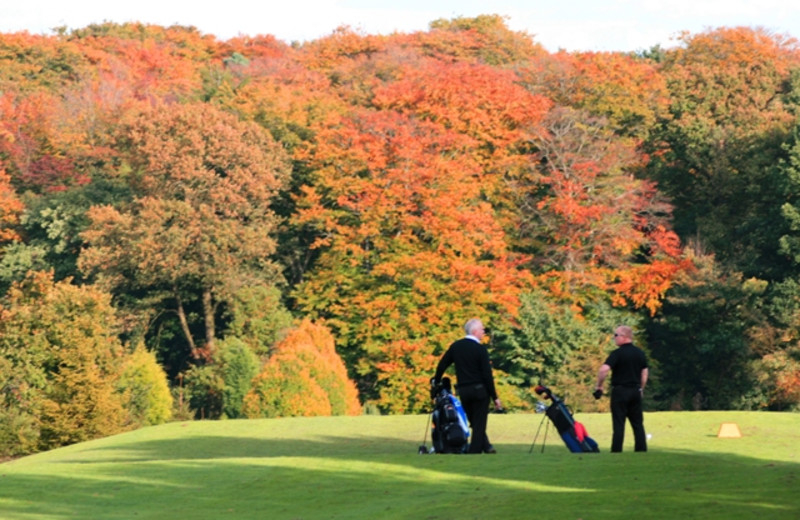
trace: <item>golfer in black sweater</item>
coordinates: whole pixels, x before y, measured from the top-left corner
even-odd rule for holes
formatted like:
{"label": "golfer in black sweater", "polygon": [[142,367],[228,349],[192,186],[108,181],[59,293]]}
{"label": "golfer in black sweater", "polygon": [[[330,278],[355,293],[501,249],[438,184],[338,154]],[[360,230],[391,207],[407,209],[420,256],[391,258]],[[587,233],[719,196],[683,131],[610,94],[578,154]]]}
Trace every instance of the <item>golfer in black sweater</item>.
{"label": "golfer in black sweater", "polygon": [[495,409],[502,410],[502,404],[497,395],[487,348],[480,342],[485,334],[482,322],[478,319],[471,319],[464,326],[467,336],[451,344],[438,364],[433,381],[433,385],[438,385],[444,373],[451,364],[455,364],[457,382],[456,389],[472,429],[471,440],[468,453],[496,453],[486,434],[490,399],[494,401]]}
{"label": "golfer in black sweater", "polygon": [[627,326],[620,326],[615,329],[614,339],[618,348],[612,351],[598,371],[595,392],[595,398],[602,396],[603,382],[611,371],[611,408],[613,428],[611,452],[621,452],[624,438],[626,419],[630,421],[635,441],[635,451],[643,452],[648,450],[643,421],[642,397],[649,375],[648,365],[645,353],[639,348],[633,345],[633,330]]}

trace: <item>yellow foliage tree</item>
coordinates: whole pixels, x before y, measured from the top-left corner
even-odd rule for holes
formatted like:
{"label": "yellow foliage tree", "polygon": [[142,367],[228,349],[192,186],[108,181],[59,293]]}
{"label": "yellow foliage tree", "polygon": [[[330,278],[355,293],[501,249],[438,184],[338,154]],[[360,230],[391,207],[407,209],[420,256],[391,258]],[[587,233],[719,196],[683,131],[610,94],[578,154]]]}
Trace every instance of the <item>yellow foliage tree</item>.
{"label": "yellow foliage tree", "polygon": [[123,399],[130,416],[132,423],[138,426],[160,424],[169,420],[172,416],[173,399],[169,388],[165,371],[158,362],[154,353],[147,350],[143,343],[139,343],[124,363],[118,387],[123,393]]}
{"label": "yellow foliage tree", "polygon": [[357,415],[362,411],[355,385],[348,377],[344,363],[335,350],[334,337],[324,325],[313,323],[309,320],[303,320],[286,338],[275,346],[273,354],[253,383],[251,391],[245,396],[243,414],[249,418],[266,417],[338,415]]}
{"label": "yellow foliage tree", "polygon": [[2,388],[6,404],[13,403],[20,413],[16,418],[34,417],[33,429],[25,434],[28,450],[49,449],[121,432],[128,427],[128,415],[116,386],[124,358],[124,350],[116,333],[118,322],[109,295],[93,287],[72,285],[69,280],[53,283],[52,273],[32,273],[25,281],[14,285],[6,296],[0,315],[0,369],[5,368],[5,373],[0,373],[0,380],[6,382]]}

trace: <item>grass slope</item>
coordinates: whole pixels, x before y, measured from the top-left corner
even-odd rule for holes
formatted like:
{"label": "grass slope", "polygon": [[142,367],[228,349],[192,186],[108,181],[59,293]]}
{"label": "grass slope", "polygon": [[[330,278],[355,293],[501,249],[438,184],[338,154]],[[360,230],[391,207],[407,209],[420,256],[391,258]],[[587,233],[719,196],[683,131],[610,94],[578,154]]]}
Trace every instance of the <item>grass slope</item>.
{"label": "grass slope", "polygon": [[[652,437],[648,454],[632,453],[632,435],[628,428],[624,454],[610,454],[610,415],[580,414],[578,418],[601,447],[601,454],[570,454],[550,425],[542,452],[546,421],[531,454],[531,444],[544,416],[529,414],[491,415],[489,433],[498,455],[417,455],[426,430],[427,415],[296,418],[265,420],[173,423],[88,442],[0,464],[0,516],[3,520],[82,519],[372,519],[621,519],[800,519],[800,456],[798,449],[800,414],[743,412],[665,412],[645,414],[645,425]],[[744,437],[737,439],[718,439],[717,433],[722,422],[736,422]]]}

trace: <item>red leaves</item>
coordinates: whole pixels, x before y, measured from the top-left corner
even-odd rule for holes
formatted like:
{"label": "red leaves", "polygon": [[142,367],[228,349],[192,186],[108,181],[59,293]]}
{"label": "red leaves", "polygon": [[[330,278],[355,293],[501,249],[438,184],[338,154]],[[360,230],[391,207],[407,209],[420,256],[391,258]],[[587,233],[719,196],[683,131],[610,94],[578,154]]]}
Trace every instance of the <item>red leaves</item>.
{"label": "red leaves", "polygon": [[7,156],[6,167],[11,176],[26,185],[50,191],[61,191],[72,185],[81,185],[88,182],[88,177],[76,172],[73,158],[67,155],[61,147],[57,114],[58,105],[55,97],[42,93],[21,97],[3,92],[0,96],[0,152]]}

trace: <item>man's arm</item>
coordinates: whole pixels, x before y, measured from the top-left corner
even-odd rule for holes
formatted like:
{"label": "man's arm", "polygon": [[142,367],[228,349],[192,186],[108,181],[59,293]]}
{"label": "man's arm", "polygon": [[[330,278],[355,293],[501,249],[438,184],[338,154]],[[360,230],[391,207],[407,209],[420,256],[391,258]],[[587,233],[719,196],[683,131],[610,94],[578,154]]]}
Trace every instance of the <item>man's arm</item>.
{"label": "man's arm", "polygon": [[596,390],[601,390],[602,392],[604,382],[611,368],[608,364],[603,364],[598,371],[597,378],[596,386]]}
{"label": "man's arm", "polygon": [[451,349],[448,349],[442,357],[439,362],[433,379],[433,383],[437,384],[440,382],[443,375],[446,370],[453,362]]}
{"label": "man's arm", "polygon": [[647,383],[649,374],[649,369],[646,367],[641,370],[640,383],[640,391],[644,392],[643,391]]}

